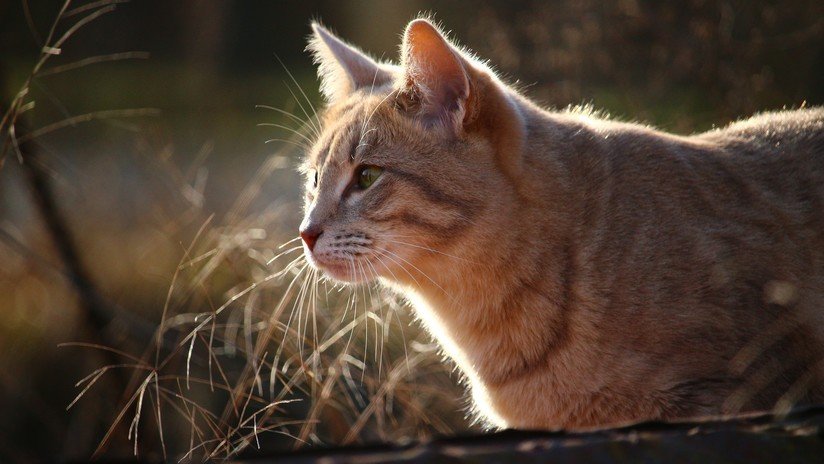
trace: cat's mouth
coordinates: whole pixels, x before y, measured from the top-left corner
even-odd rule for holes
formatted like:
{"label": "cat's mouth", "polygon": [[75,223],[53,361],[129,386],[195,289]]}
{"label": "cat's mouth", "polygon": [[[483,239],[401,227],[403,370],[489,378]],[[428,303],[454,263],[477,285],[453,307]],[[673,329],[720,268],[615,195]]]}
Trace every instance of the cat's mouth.
{"label": "cat's mouth", "polygon": [[306,252],[305,254],[310,264],[315,268],[323,272],[324,275],[334,280],[345,283],[351,283],[355,284],[369,282],[378,277],[375,273],[373,265],[367,259],[356,256],[348,257],[345,259],[331,259],[325,258],[322,255],[318,256],[311,252]]}

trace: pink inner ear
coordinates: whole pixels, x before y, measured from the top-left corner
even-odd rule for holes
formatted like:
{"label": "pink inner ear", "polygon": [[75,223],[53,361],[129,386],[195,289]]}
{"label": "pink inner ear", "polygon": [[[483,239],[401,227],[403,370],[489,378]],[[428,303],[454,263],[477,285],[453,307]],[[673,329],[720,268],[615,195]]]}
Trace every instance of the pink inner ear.
{"label": "pink inner ear", "polygon": [[440,118],[454,112],[462,110],[463,105],[469,93],[469,84],[462,60],[458,54],[434,26],[425,20],[415,20],[407,27],[404,43],[404,67],[409,80],[417,87],[421,95],[427,115]]}

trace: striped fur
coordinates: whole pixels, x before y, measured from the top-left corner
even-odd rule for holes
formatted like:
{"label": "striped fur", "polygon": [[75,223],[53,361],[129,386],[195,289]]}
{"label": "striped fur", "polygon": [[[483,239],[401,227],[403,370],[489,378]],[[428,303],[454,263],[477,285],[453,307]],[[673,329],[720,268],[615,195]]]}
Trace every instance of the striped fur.
{"label": "striped fur", "polygon": [[[357,268],[374,268],[383,283],[403,294],[414,306],[416,314],[467,378],[478,414],[491,426],[526,428],[586,428],[649,419],[667,419],[777,407],[824,400],[824,110],[819,108],[765,114],[702,134],[680,137],[644,126],[606,120],[584,112],[546,112],[501,82],[487,67],[447,41],[435,27],[419,19],[406,29],[402,66],[358,60],[358,76],[345,77],[349,66],[314,46],[323,73],[347,84],[332,91],[323,118],[324,129],[307,160],[307,171],[320,174],[318,187],[309,186],[304,224],[323,231],[313,251],[305,249],[312,262],[332,278],[353,282],[371,279]],[[353,188],[359,165],[378,165],[384,172],[368,190]],[[379,79],[370,80],[363,63],[373,63]]]}

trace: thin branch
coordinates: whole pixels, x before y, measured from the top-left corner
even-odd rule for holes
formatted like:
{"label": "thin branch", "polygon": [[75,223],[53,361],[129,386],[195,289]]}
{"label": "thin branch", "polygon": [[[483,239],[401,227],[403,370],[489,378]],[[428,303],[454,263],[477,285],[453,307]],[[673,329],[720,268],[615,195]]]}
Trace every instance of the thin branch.
{"label": "thin branch", "polygon": [[155,108],[138,108],[134,109],[108,110],[97,111],[83,114],[64,119],[37,129],[17,138],[20,143],[28,142],[36,138],[66,127],[95,120],[118,118],[148,116],[156,116],[160,114],[160,110]]}
{"label": "thin branch", "polygon": [[150,56],[149,52],[135,51],[126,52],[101,55],[90,57],[73,62],[46,69],[40,72],[38,76],[42,77],[57,74],[85,67],[90,65],[107,62],[118,61],[129,59],[148,59]]}

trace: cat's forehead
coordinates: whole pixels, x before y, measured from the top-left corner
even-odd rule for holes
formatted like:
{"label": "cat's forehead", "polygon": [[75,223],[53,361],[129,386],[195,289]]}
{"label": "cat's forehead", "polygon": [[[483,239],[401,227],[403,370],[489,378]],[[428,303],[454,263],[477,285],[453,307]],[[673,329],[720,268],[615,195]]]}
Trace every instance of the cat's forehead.
{"label": "cat's forehead", "polygon": [[322,118],[321,134],[309,154],[309,160],[312,165],[319,167],[327,163],[332,163],[338,165],[354,162],[359,152],[366,148],[385,130],[388,106],[384,97],[365,95],[360,95],[331,106],[326,111]]}

